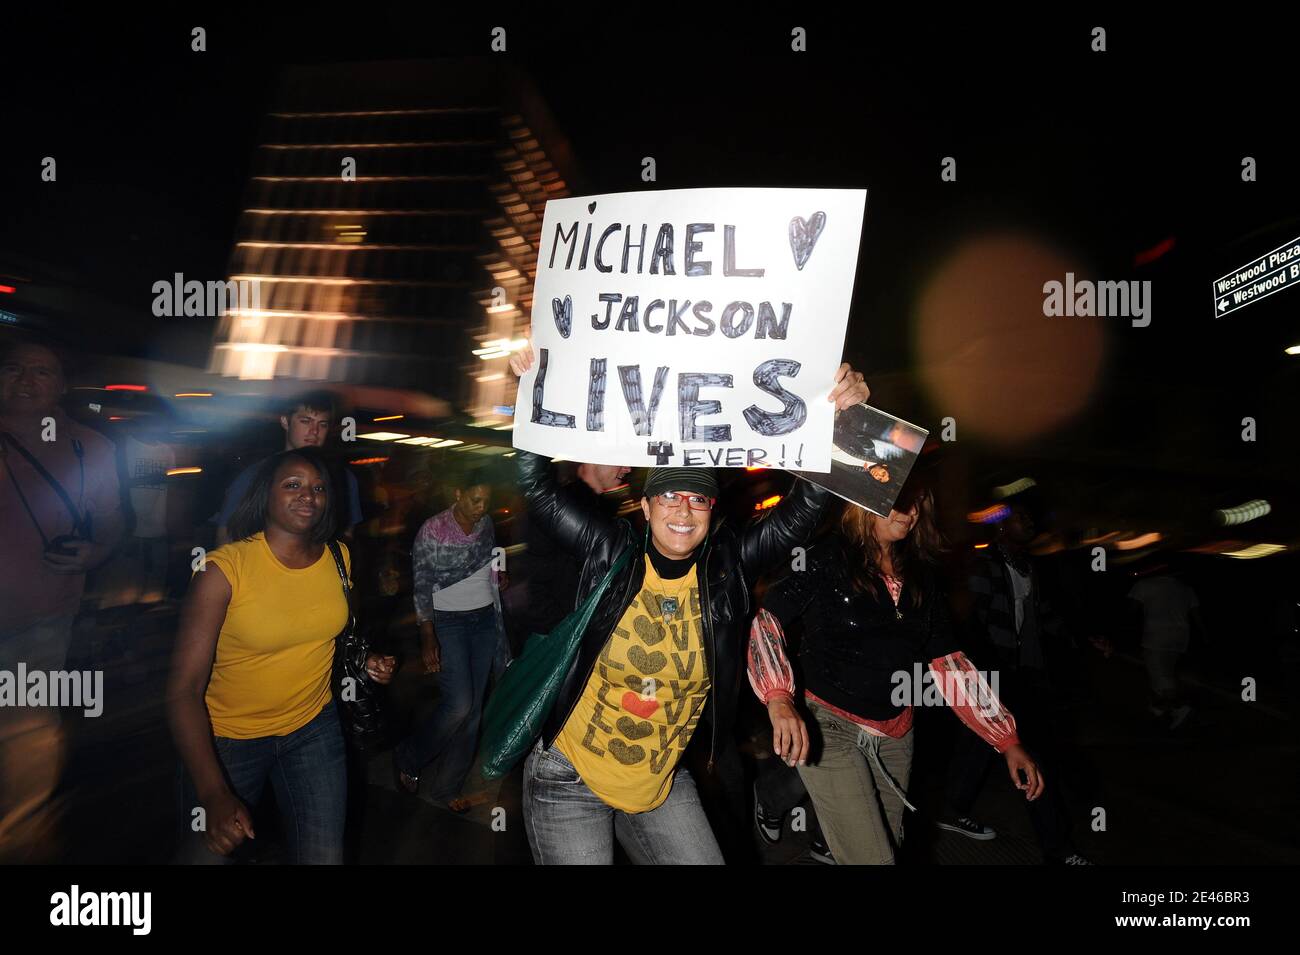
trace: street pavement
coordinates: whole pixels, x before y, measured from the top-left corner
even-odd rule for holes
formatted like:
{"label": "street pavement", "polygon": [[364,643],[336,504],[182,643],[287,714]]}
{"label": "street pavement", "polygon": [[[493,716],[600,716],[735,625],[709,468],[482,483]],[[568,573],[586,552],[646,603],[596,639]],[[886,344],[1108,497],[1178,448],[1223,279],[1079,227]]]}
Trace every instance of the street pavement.
{"label": "street pavement", "polygon": [[[1300,796],[1294,647],[1285,647],[1276,659],[1254,660],[1204,653],[1190,662],[1194,716],[1179,731],[1166,731],[1146,709],[1146,679],[1138,657],[1120,652],[1107,660],[1091,653],[1079,688],[1065,705],[1077,730],[1076,745],[1061,780],[1048,778],[1048,785],[1065,785],[1076,844],[1089,859],[1102,865],[1293,864],[1300,862],[1300,828],[1293,823]],[[50,846],[54,859],[73,864],[168,863],[179,829],[178,766],[165,725],[163,690],[176,620],[176,606],[163,604],[145,613],[133,608],[79,621],[69,666],[105,670],[105,707],[100,718],[66,715],[71,750],[59,794],[58,841]],[[461,816],[394,788],[389,750],[367,756],[350,857],[361,864],[528,864],[530,859],[520,805],[520,771],[489,784],[473,769],[466,793],[477,805]],[[938,829],[947,746],[952,732],[963,731],[949,713],[927,712],[918,717],[916,763],[910,794],[919,811],[907,815],[900,865],[1034,865],[1043,861],[1020,793],[1013,789],[998,761],[988,774],[973,815],[998,831],[997,839],[981,842]],[[408,645],[389,697],[394,721],[401,726],[429,710],[436,698],[437,678],[423,674],[416,648]],[[781,864],[816,864],[808,854],[808,833],[794,831],[789,819],[780,843],[762,847],[747,816],[739,825],[753,843],[736,860]],[[283,860],[268,805],[251,862],[271,865]],[[1256,677],[1258,700],[1241,700],[1242,677]],[[759,743],[741,746],[762,753],[761,733]]]}

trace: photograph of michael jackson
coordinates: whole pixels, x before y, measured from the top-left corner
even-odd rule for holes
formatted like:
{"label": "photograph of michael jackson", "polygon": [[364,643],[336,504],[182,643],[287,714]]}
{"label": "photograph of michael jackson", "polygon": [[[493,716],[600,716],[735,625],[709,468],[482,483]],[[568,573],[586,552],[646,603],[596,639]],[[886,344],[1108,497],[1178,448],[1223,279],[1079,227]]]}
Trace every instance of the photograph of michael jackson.
{"label": "photograph of michael jackson", "polygon": [[844,499],[882,516],[888,515],[925,443],[928,431],[864,403],[837,412],[833,429],[832,470],[827,473],[798,472],[803,477]]}

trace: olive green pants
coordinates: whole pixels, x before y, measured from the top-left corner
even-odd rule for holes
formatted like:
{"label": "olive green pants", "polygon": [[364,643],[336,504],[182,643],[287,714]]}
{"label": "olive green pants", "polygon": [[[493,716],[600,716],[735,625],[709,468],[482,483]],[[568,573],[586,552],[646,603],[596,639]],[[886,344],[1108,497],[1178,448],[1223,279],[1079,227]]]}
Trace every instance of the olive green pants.
{"label": "olive green pants", "polygon": [[799,767],[799,772],[812,799],[825,838],[837,864],[892,865],[895,861],[895,852],[902,839],[906,788],[909,780],[913,753],[913,733],[910,729],[901,739],[874,735],[810,701],[808,706],[820,730],[821,752],[814,751],[818,761]]}

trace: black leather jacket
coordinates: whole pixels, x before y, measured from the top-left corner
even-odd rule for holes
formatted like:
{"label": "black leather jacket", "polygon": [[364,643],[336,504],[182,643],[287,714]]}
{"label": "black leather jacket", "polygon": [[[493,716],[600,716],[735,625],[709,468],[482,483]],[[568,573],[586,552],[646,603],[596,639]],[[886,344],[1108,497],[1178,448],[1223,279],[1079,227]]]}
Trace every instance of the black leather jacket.
{"label": "black leather jacket", "polygon": [[[745,657],[744,633],[751,613],[750,584],[762,574],[791,559],[791,549],[806,542],[814,532],[830,493],[799,479],[789,494],[774,508],[739,532],[717,520],[699,550],[696,572],[705,613],[704,652],[710,680],[710,699],[700,719],[711,724],[710,763],[717,751],[720,732],[732,726]],[[559,494],[547,458],[520,450],[517,456],[522,494],[527,501],[530,518],[583,562],[575,605],[580,604],[597,586],[624,548],[636,547],[633,556],[611,582],[593,614],[574,663],[565,678],[558,699],[543,728],[544,746],[550,746],[573,710],[613,629],[645,579],[645,562],[636,555],[644,553],[647,537],[634,533],[628,520],[609,520],[574,498]]]}

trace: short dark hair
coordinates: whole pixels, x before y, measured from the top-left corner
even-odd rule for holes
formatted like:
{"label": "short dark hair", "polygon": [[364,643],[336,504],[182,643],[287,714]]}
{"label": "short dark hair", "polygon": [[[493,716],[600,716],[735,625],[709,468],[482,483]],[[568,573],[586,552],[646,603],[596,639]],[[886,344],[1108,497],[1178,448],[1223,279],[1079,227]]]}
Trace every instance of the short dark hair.
{"label": "short dark hair", "polygon": [[281,407],[281,414],[287,417],[292,416],[298,409],[303,408],[313,411],[324,412],[328,414],[332,423],[337,415],[337,403],[335,397],[329,390],[316,390],[298,394],[289,398]]}
{"label": "short dark hair", "polygon": [[491,488],[492,484],[491,475],[488,468],[480,466],[471,468],[461,473],[452,485],[453,489],[464,491],[477,486],[485,486]]}
{"label": "short dark hair", "polygon": [[7,360],[18,348],[30,346],[42,348],[52,353],[60,367],[60,371],[65,382],[70,379],[74,371],[76,362],[74,353],[61,341],[42,334],[25,331],[16,332],[0,335],[0,362]]}
{"label": "short dark hair", "polygon": [[260,462],[246,493],[229,518],[227,529],[231,540],[245,540],[266,529],[266,522],[272,483],[279,467],[289,460],[301,460],[317,470],[326,488],[325,508],[311,536],[312,543],[326,543],[334,538],[336,529],[336,511],[332,477],[323,457],[312,448],[304,448],[280,452]]}

